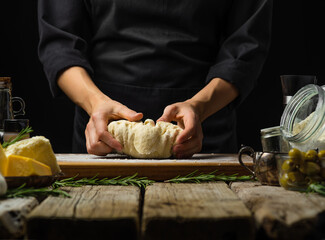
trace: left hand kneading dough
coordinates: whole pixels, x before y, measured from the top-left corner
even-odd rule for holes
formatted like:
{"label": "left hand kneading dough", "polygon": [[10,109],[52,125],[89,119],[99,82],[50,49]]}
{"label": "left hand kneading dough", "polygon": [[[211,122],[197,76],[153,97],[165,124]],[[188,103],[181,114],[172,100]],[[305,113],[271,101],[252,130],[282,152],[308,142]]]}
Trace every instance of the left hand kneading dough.
{"label": "left hand kneading dough", "polygon": [[183,130],[178,126],[168,122],[164,122],[160,121],[156,123],[151,119],[147,119],[144,123],[142,122],[131,122],[126,120],[112,121],[108,126],[108,130],[113,137],[123,145],[123,153],[131,156],[137,158],[169,158],[172,154],[172,148],[175,142],[177,135]]}

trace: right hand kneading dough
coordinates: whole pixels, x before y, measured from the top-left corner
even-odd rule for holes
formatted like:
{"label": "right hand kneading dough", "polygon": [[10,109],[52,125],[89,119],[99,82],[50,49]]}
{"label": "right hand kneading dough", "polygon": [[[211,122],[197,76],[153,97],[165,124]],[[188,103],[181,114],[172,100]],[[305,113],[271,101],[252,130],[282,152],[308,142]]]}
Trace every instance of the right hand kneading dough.
{"label": "right hand kneading dough", "polygon": [[126,120],[112,121],[108,126],[108,130],[113,137],[123,145],[123,153],[131,156],[137,158],[169,158],[172,154],[172,148],[175,142],[177,135],[183,130],[178,126],[168,122],[164,122],[160,121],[156,123],[151,119],[147,119],[144,123],[142,122],[131,122]]}

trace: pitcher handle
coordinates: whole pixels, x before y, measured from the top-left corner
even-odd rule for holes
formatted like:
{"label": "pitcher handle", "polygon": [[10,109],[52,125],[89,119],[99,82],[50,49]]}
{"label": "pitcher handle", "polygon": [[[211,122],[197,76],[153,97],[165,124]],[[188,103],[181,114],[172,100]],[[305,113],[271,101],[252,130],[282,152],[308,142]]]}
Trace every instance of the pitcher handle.
{"label": "pitcher handle", "polygon": [[243,154],[247,154],[249,156],[253,158],[253,162],[255,163],[255,152],[252,147],[247,146],[245,146],[241,148],[239,152],[238,157],[239,162],[241,165],[242,166],[246,169],[254,175],[252,176],[255,176],[255,172],[246,166],[242,160],[242,156]]}
{"label": "pitcher handle", "polygon": [[18,116],[19,115],[25,115],[25,103],[23,99],[19,97],[12,97],[12,102],[19,102],[20,104],[20,109],[16,111],[14,109],[13,112],[14,117]]}

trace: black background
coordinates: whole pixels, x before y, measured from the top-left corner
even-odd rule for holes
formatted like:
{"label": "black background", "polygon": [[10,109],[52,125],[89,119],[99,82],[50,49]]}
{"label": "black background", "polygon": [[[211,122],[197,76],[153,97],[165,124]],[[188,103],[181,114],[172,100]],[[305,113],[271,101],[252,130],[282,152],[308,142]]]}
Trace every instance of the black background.
{"label": "black background", "polygon": [[[280,75],[285,74],[296,74],[317,75],[319,85],[325,84],[324,63],[321,58],[324,54],[323,46],[324,42],[325,19],[324,14],[325,10],[323,0],[275,0],[273,12],[273,32],[271,49],[262,73],[254,90],[239,108],[238,113],[238,145],[243,144],[251,146],[256,150],[261,150],[260,139],[260,129],[279,125],[283,109]],[[42,135],[49,138],[56,153],[66,153],[71,152],[71,139],[73,119],[74,104],[65,96],[53,99],[50,92],[49,87],[37,55],[38,34],[37,21],[37,0],[0,0],[0,76],[8,76],[12,77],[13,88],[12,95],[22,97],[26,103],[26,113],[25,118],[29,119],[34,131],[33,135]]]}

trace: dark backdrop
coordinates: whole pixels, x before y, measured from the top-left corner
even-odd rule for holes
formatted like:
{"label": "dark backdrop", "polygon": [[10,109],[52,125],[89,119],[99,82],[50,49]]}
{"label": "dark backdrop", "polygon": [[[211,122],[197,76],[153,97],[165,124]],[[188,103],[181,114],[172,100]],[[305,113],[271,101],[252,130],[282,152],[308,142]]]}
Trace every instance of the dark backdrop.
{"label": "dark backdrop", "polygon": [[[278,125],[283,111],[282,102],[282,93],[280,81],[280,74],[305,74],[317,76],[319,85],[325,84],[324,67],[321,57],[325,54],[323,50],[325,22],[324,14],[325,10],[323,0],[274,0],[273,31],[271,50],[255,89],[239,108],[238,113],[238,144],[250,145],[257,150],[261,150],[260,139],[260,129]],[[11,76],[13,84],[13,96],[21,96],[26,101],[26,118],[30,119],[30,124],[34,130],[33,135],[42,135],[50,139],[55,153],[71,152],[71,140],[74,105],[64,96],[56,99],[52,98],[49,87],[37,55],[38,32],[37,25],[37,0],[0,0],[0,76]]]}

